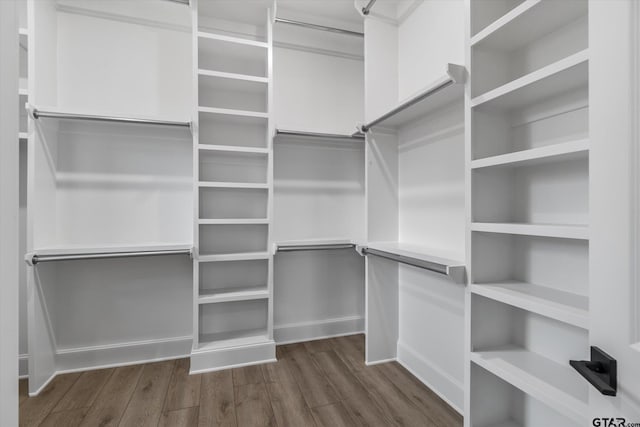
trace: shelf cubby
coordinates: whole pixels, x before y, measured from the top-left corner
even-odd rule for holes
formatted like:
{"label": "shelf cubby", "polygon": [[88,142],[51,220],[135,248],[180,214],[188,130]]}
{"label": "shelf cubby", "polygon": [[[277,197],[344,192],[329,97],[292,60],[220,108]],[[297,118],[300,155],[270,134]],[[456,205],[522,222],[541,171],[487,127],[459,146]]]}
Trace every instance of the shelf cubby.
{"label": "shelf cubby", "polygon": [[588,156],[584,155],[575,158],[566,158],[561,162],[523,165],[509,168],[488,168],[472,171],[472,183],[473,221],[483,223],[560,224],[582,226],[588,225],[588,199],[589,179]]}
{"label": "shelf cubby", "polygon": [[[517,90],[508,95],[482,104],[478,107],[471,110],[474,139],[472,147],[472,161],[529,150],[588,139],[588,124],[589,106],[586,62],[582,62],[569,75],[579,70],[580,76],[568,86],[574,89],[567,92],[561,84],[554,88],[549,87],[536,93],[536,84],[525,86],[526,94],[532,94],[532,103],[528,104],[522,98],[513,102],[513,108],[506,109],[496,107],[494,103],[501,104],[502,100],[518,96],[519,91]],[[581,82],[576,86],[576,80]]]}
{"label": "shelf cubby", "polygon": [[589,152],[589,139],[578,139],[580,140],[571,141],[535,148],[489,157],[471,161],[471,169],[496,168],[511,168],[523,166],[530,166],[560,162],[577,159],[587,159]]}
{"label": "shelf cubby", "polygon": [[588,402],[589,384],[569,365],[568,360],[588,358],[588,331],[584,329],[567,324],[478,295],[472,295],[471,321],[472,337],[470,358],[473,363],[480,366],[531,396],[578,422],[588,413]]}
{"label": "shelf cubby", "polygon": [[199,336],[200,350],[204,347],[208,349],[222,348],[267,340],[268,334],[268,302],[265,298],[258,300],[252,300],[223,302],[216,304],[204,304],[199,306]]}
{"label": "shelf cubby", "polygon": [[267,251],[268,241],[268,225],[199,225],[200,241],[199,255],[212,255],[241,254]]}
{"label": "shelf cubby", "polygon": [[260,117],[253,117],[213,114],[207,112],[199,113],[199,142],[200,146],[221,146],[238,147],[267,148],[267,119]]}
{"label": "shelf cubby", "polygon": [[473,0],[470,2],[471,12],[471,36],[474,36],[523,3],[526,0],[500,0],[487,2],[483,0]]}
{"label": "shelf cubby", "polygon": [[199,189],[199,218],[203,220],[210,219],[261,219],[267,217],[268,197],[268,192],[264,189],[244,189],[222,188],[210,188],[204,187]]}
{"label": "shelf cubby", "polygon": [[470,370],[470,382],[471,404],[469,417],[470,421],[469,425],[475,427],[510,427],[567,426],[578,427],[584,425],[584,420],[577,421],[572,417],[546,404],[511,384],[473,361]]}
{"label": "shelf cubby", "polygon": [[265,184],[267,181],[267,175],[268,163],[266,154],[257,156],[253,153],[241,152],[219,151],[206,150],[199,153],[199,175],[200,181],[209,182],[225,182],[242,183]]}
{"label": "shelf cubby", "polygon": [[[484,285],[507,285],[503,292],[520,293],[515,296],[519,298],[525,297],[527,293],[534,297],[566,306],[571,311],[577,309],[581,311],[582,321],[584,320],[588,290],[588,241],[583,240],[536,237],[474,232],[472,236],[472,273],[471,284]],[[529,284],[551,288],[545,293],[544,289],[534,290],[526,290]],[[520,285],[524,286],[524,291],[517,291]]]}
{"label": "shelf cubby", "polygon": [[232,261],[213,263],[199,263],[199,304],[205,304],[269,298],[269,292],[267,284],[268,276],[268,260],[248,260],[244,261]]}
{"label": "shelf cubby", "polygon": [[267,83],[266,79],[257,79],[242,75],[238,75],[224,74],[215,72],[200,70],[199,75],[198,91],[199,103],[202,107],[249,111],[263,113],[267,111]]}

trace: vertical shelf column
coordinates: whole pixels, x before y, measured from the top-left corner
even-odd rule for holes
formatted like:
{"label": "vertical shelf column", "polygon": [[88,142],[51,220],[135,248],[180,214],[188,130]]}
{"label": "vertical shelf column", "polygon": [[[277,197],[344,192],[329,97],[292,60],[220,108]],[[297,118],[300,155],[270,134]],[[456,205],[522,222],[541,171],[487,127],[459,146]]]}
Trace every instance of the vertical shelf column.
{"label": "vertical shelf column", "polygon": [[[272,120],[272,22],[269,9],[264,8],[264,40],[232,34],[211,25],[213,13],[217,19],[226,11],[218,8],[216,1],[195,0],[191,2],[193,18],[194,163],[194,274],[193,323],[194,337],[191,358],[191,372],[201,372],[275,361],[275,344],[273,338],[273,255],[269,249],[272,244],[273,179]],[[254,4],[243,7],[260,7]]]}

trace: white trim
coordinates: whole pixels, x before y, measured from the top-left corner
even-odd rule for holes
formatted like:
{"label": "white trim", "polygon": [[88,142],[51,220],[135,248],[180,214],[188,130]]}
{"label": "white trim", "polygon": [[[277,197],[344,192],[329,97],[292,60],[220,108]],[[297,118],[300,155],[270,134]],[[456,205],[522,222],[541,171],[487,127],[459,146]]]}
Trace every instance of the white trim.
{"label": "white trim", "polygon": [[319,340],[329,339],[364,334],[364,330],[357,332],[351,332],[336,334],[321,336],[308,339],[285,341],[277,341],[276,344],[279,345],[283,345],[301,343]]}
{"label": "white trim", "polygon": [[288,324],[274,325],[274,340],[279,344],[309,341],[325,338],[339,336],[351,335],[363,333],[364,329],[364,316],[348,316],[350,317],[335,318],[312,321],[292,323]]}
{"label": "white trim", "polygon": [[397,362],[401,365],[459,413],[463,415],[464,399],[464,384],[446,373],[432,361],[419,354],[405,344],[398,342]]}
{"label": "white trim", "polygon": [[29,354],[20,354],[18,358],[19,360],[19,377],[20,379],[24,379],[28,378],[28,368]]}
{"label": "white trim", "polygon": [[363,62],[365,56],[343,52],[315,47],[306,46],[298,44],[283,42],[281,41],[275,42],[275,40],[273,44],[274,48],[294,50],[304,52],[340,58]]}
{"label": "white trim", "polygon": [[640,198],[637,194],[640,190],[640,150],[638,146],[640,142],[640,120],[637,119],[640,114],[640,72],[640,5],[636,2],[632,2],[632,30],[633,34],[631,58],[632,66],[632,98],[631,113],[636,119],[632,121],[633,128],[631,133],[634,143],[631,144],[632,150],[630,157],[632,161],[631,174],[632,178],[631,191],[633,218],[632,225],[633,231],[632,264],[632,282],[635,286],[631,293],[635,296],[631,315],[633,324],[632,326],[631,347],[640,352],[640,267],[638,263],[640,259]]}
{"label": "white trim", "polygon": [[275,342],[271,340],[266,340],[261,343],[236,347],[217,348],[210,350],[204,350],[192,351],[191,356],[190,374],[210,372],[237,367],[254,365],[276,361],[275,352]]}
{"label": "white trim", "polygon": [[261,360],[261,361],[241,363],[237,364],[220,367],[207,368],[196,371],[191,371],[190,373],[191,375],[196,374],[200,374],[210,372],[215,372],[223,370],[239,368],[258,365],[268,363],[276,363],[278,359],[274,358],[273,359]]}
{"label": "white trim", "polygon": [[180,358],[189,356],[192,345],[192,336],[181,336],[169,338],[109,344],[105,345],[60,349],[56,349],[56,373],[73,372],[111,367],[128,365]]}
{"label": "white trim", "polygon": [[373,361],[369,362],[370,361],[365,361],[365,365],[368,366],[373,366],[381,364],[393,362],[397,362],[399,360],[396,358],[387,358],[389,359],[385,359]]}
{"label": "white trim", "polygon": [[34,392],[29,391],[28,395],[30,396],[28,397],[34,397],[39,395],[53,380],[58,374],[56,371],[51,377],[50,377]]}

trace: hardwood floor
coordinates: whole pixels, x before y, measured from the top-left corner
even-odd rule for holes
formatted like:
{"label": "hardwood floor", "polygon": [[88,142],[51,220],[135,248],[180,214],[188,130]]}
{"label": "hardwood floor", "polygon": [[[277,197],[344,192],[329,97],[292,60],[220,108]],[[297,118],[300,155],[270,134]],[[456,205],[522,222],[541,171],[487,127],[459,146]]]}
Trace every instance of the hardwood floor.
{"label": "hardwood floor", "polygon": [[276,347],[279,362],[189,376],[189,359],[184,359],[61,375],[55,378],[38,397],[27,397],[25,379],[20,383],[20,426],[70,427],[79,426],[156,426],[171,427],[194,426],[233,426],[242,427],[265,426],[289,427],[384,426],[420,426],[453,427],[462,426],[462,417],[396,362],[367,367],[364,363],[364,335],[342,337]]}

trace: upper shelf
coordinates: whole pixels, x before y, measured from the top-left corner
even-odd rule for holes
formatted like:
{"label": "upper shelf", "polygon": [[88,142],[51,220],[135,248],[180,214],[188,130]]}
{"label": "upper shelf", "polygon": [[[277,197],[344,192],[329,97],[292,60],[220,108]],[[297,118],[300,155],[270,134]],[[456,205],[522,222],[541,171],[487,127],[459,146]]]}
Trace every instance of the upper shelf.
{"label": "upper shelf", "polygon": [[191,125],[191,121],[183,121],[167,120],[155,118],[141,117],[119,116],[94,115],[71,112],[39,109],[29,104],[28,109],[30,114],[34,119],[49,118],[67,120],[92,121],[118,123],[138,125],[154,125],[176,127],[183,127],[190,129]]}
{"label": "upper shelf", "polygon": [[471,40],[471,47],[485,48],[510,51],[540,38],[583,16],[587,16],[588,5],[586,0],[569,0],[565,1],[545,0],[530,0],[522,3],[475,35]]}
{"label": "upper shelf", "polygon": [[374,255],[421,268],[448,276],[456,283],[465,284],[465,266],[463,262],[441,256],[441,251],[409,244],[394,242],[370,242],[365,246],[358,246],[358,252],[364,255]]}
{"label": "upper shelf", "polygon": [[587,49],[572,55],[483,94],[471,99],[471,108],[487,108],[499,110],[506,110],[515,109],[534,104],[550,97],[586,86],[588,82],[588,69],[589,53]]}
{"label": "upper shelf", "polygon": [[454,101],[463,99],[466,73],[464,66],[453,64],[447,64],[446,74],[428,86],[418,94],[402,103],[398,106],[374,120],[362,126],[362,131],[366,132],[375,126],[380,126],[390,128],[397,128],[420,117],[422,117],[435,110]]}

